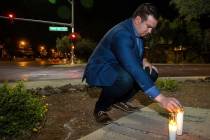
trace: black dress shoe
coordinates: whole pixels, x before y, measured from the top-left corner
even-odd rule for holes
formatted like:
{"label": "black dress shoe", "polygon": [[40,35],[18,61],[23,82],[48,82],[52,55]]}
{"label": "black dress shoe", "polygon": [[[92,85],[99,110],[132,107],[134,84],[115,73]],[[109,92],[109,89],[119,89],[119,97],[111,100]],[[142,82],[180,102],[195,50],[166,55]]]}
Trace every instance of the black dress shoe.
{"label": "black dress shoe", "polygon": [[129,104],[130,103],[122,102],[118,102],[120,103],[116,103],[111,106],[117,109],[121,110],[125,112],[131,113],[138,110],[140,108],[136,107],[135,107]]}
{"label": "black dress shoe", "polygon": [[97,122],[101,123],[106,124],[106,125],[111,123],[112,121],[112,120],[109,116],[105,111],[97,111],[99,112],[94,112],[94,116]]}

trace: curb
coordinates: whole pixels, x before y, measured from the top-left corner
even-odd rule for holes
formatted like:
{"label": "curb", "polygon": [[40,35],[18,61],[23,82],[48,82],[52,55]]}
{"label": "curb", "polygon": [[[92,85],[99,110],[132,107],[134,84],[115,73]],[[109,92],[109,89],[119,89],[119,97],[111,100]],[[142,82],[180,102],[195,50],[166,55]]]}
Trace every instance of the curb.
{"label": "curb", "polygon": [[[27,89],[34,88],[42,88],[46,86],[59,87],[67,84],[78,85],[87,85],[86,81],[82,82],[82,79],[55,79],[53,80],[48,80],[32,81],[24,81],[24,83]],[[167,79],[180,81],[182,82],[188,80],[192,81],[199,80],[203,80],[207,77],[209,76],[188,76],[186,77],[159,77],[158,79],[162,80]],[[9,84],[14,85],[12,84],[16,84],[16,82],[10,82]]]}

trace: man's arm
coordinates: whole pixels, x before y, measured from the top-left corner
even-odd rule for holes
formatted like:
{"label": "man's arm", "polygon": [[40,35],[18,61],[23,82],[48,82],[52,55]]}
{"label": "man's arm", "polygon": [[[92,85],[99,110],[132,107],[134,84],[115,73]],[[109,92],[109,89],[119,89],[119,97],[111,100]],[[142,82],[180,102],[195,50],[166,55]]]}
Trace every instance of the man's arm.
{"label": "man's arm", "polygon": [[[161,107],[162,107],[170,112],[175,112],[182,107],[182,106],[178,100],[175,98],[167,97],[163,96],[165,95],[159,94],[154,100],[158,102],[159,104],[160,102]],[[144,68],[149,67],[150,69],[150,74],[152,71],[153,68],[156,72],[158,72],[157,68],[152,65],[147,59],[148,58],[143,58],[143,68],[146,69]]]}
{"label": "man's arm", "polygon": [[115,56],[119,62],[119,63],[127,72],[131,74],[131,75],[135,80],[141,88],[145,93],[147,95],[152,99],[154,99],[158,94],[159,96],[159,89],[155,86],[153,81],[152,80],[140,64],[140,60],[138,56],[139,55],[136,51],[137,48],[135,48],[136,39],[133,39],[131,35],[124,31],[120,31],[122,32],[118,32],[113,38],[113,42],[112,51]]}
{"label": "man's arm", "polygon": [[168,97],[166,97],[161,94],[160,93],[158,89],[154,84],[154,83],[146,73],[144,69],[139,65],[139,59],[135,56],[135,52],[133,49],[133,45],[134,45],[129,35],[123,32],[124,33],[119,34],[115,36],[115,40],[113,43],[113,45],[112,50],[114,54],[123,68],[125,68],[126,71],[132,75],[138,84],[143,90],[146,95],[147,95],[152,99],[160,103],[160,105],[164,108],[169,111],[176,111],[176,110],[180,104],[176,99]]}

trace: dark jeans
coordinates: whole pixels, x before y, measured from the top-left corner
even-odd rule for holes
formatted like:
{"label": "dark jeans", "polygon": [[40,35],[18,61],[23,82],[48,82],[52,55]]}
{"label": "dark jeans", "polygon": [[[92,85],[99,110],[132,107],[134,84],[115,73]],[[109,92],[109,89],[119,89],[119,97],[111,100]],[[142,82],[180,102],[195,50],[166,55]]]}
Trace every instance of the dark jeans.
{"label": "dark jeans", "polygon": [[[101,111],[105,111],[113,104],[119,102],[126,102],[128,101],[141,89],[137,84],[130,74],[120,67],[118,71],[119,72],[118,76],[116,80],[112,86],[105,86],[101,87],[102,89],[101,95],[96,103],[95,108],[95,112]],[[144,69],[154,82],[157,80],[158,76],[157,72],[154,70],[152,70],[152,74],[149,74],[149,68]]]}

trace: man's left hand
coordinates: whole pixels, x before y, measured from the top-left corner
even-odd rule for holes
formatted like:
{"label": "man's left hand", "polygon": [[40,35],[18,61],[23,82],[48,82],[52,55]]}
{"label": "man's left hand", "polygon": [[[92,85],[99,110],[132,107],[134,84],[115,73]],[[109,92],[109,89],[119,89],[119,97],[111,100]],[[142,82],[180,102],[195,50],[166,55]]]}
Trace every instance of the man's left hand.
{"label": "man's left hand", "polygon": [[144,68],[149,67],[150,71],[150,75],[152,73],[152,69],[154,69],[158,74],[158,72],[157,68],[152,65],[145,57],[143,60],[143,69],[146,69]]}

